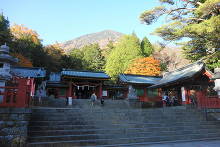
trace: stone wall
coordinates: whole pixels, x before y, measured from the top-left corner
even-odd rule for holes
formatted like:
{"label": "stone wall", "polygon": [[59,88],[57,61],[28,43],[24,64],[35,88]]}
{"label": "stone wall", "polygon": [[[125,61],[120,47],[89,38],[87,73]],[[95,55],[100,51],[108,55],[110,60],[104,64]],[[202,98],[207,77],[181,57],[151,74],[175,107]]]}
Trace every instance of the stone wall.
{"label": "stone wall", "polygon": [[27,128],[31,113],[31,109],[27,108],[0,108],[0,146],[15,146],[17,147],[22,146],[20,147],[25,146],[25,144],[27,137]]}

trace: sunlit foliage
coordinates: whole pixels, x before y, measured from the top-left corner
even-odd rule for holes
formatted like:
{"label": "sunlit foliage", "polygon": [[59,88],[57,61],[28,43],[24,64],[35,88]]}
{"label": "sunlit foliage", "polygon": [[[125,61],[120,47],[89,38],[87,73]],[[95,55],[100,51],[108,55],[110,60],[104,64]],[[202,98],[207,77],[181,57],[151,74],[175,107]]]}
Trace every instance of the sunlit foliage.
{"label": "sunlit foliage", "polygon": [[130,64],[128,68],[125,72],[127,74],[134,74],[141,75],[152,76],[156,76],[160,75],[161,71],[160,64],[160,62],[152,57],[143,57],[145,58],[140,58],[136,59]]}

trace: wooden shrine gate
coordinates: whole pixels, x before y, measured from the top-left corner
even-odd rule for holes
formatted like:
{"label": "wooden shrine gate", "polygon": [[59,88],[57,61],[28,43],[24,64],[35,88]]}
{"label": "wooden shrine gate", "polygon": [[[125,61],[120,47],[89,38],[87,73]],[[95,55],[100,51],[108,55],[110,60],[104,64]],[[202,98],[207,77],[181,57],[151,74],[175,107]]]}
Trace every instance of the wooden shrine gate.
{"label": "wooden shrine gate", "polygon": [[3,92],[0,92],[0,96],[4,99],[0,102],[0,107],[28,107],[31,99],[31,95],[33,95],[34,89],[34,79],[32,78],[13,78],[12,83],[14,83],[10,86],[0,87],[1,90],[3,90]]}

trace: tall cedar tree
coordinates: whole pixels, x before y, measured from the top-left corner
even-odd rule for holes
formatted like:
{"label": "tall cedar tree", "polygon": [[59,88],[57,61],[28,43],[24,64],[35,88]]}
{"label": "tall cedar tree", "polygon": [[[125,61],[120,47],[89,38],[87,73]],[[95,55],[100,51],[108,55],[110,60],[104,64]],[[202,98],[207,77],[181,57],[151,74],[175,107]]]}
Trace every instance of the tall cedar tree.
{"label": "tall cedar tree", "polygon": [[0,14],[0,45],[2,45],[6,43],[10,45],[12,40],[11,34],[10,33],[9,22],[6,18],[5,20],[5,16],[2,14]]}
{"label": "tall cedar tree", "polygon": [[[187,41],[182,43],[187,58],[193,61],[199,60],[204,57],[208,59],[207,62],[208,67],[212,69],[220,66],[219,54],[220,50],[220,43],[219,39],[220,33],[220,0],[159,0],[162,4],[150,10],[143,12],[140,16],[141,21],[149,25],[155,22],[160,17],[165,15],[166,17],[167,23],[156,29],[154,33],[155,34],[161,37],[165,40],[170,41],[177,41],[187,37],[189,41]],[[210,54],[212,56],[210,59]]]}
{"label": "tall cedar tree", "polygon": [[101,50],[98,44],[90,44],[92,45],[88,45],[82,48],[82,53],[83,51],[84,55],[82,59],[83,59],[83,65],[85,69],[93,71],[103,71],[105,63],[104,56],[102,56]]}
{"label": "tall cedar tree", "polygon": [[72,49],[69,55],[69,63],[67,64],[68,66],[71,62],[71,66],[67,67],[65,67],[66,65],[65,66],[64,64],[64,68],[68,68],[78,70],[85,70],[83,61],[84,53],[83,54],[82,50],[78,49]]}
{"label": "tall cedar tree", "polygon": [[132,60],[136,58],[142,57],[142,54],[140,46],[140,42],[138,38],[134,35],[124,35],[115,46],[115,47],[111,52],[108,58],[107,59],[105,70],[107,74],[111,76],[114,79],[116,79],[119,74],[124,73],[124,72],[128,67]]}

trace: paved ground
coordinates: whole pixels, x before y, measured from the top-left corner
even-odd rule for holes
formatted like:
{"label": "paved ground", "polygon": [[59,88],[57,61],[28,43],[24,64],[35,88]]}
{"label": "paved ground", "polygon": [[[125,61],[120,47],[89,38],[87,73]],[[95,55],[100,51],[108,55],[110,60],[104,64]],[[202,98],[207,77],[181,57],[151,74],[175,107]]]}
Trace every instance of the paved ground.
{"label": "paved ground", "polygon": [[176,143],[172,143],[158,144],[150,145],[140,146],[143,147],[220,147],[220,140],[211,140],[209,141],[202,141],[188,142]]}

